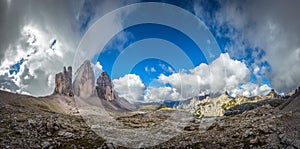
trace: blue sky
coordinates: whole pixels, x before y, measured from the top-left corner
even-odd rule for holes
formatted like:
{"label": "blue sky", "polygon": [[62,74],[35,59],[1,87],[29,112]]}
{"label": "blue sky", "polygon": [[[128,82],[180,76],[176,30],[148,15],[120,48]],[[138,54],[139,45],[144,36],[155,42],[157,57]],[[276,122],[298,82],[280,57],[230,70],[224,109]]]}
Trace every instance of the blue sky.
{"label": "blue sky", "polygon": [[[170,4],[181,8],[191,13],[203,22],[208,29],[220,48],[219,52],[212,53],[213,59],[206,60],[209,47],[199,45],[198,42],[216,43],[212,41],[206,41],[195,26],[181,17],[185,16],[163,8],[154,10],[153,14],[165,20],[173,20],[167,16],[178,15],[173,23],[192,29],[197,36],[198,41],[192,40],[191,36],[172,27],[152,23],[142,24],[126,27],[129,20],[145,16],[143,10],[129,10],[121,16],[112,16],[115,20],[102,27],[103,30],[112,31],[116,29],[119,33],[105,41],[106,46],[102,49],[97,49],[100,55],[90,59],[95,64],[99,61],[98,68],[108,72],[114,80],[119,80],[117,86],[127,81],[124,85],[131,84],[130,79],[135,81],[140,89],[139,93],[144,92],[147,98],[161,98],[157,96],[152,96],[150,92],[166,96],[171,99],[180,98],[182,89],[176,83],[175,75],[186,79],[186,89],[193,91],[197,87],[199,92],[205,92],[204,88],[211,89],[211,86],[217,86],[220,92],[230,88],[233,93],[246,94],[246,90],[254,92],[249,95],[257,95],[271,87],[281,93],[286,93],[299,86],[300,82],[300,66],[300,39],[299,30],[300,22],[298,18],[299,10],[299,1],[284,2],[280,1],[238,1],[216,0],[159,0],[143,1],[137,0],[131,1],[107,0],[99,1],[95,0],[67,1],[60,2],[46,1],[41,2],[35,1],[28,3],[24,1],[1,1],[0,26],[0,31],[3,35],[0,41],[0,89],[15,92],[31,94],[37,96],[47,95],[53,92],[54,75],[65,66],[71,66],[78,60],[74,60],[80,42],[93,24],[110,13],[133,4],[140,4],[144,2],[159,2],[163,5]],[[95,54],[93,47],[96,42],[90,45],[85,45],[88,50],[81,53],[83,59],[90,53]],[[105,34],[97,34],[94,38],[102,44]],[[214,68],[217,74],[209,75],[206,71],[207,67]],[[221,83],[209,84],[206,80],[217,80]],[[224,67],[228,72],[224,71],[225,76],[216,70],[223,70]],[[191,85],[198,79],[202,80],[197,84]],[[219,76],[224,77],[223,81],[218,79]],[[119,27],[123,29],[120,33]],[[133,15],[136,11],[138,15]],[[222,58],[223,63],[219,63]],[[127,76],[127,74],[137,74]]]}
{"label": "blue sky", "polygon": [[[129,46],[141,40],[151,38],[157,38],[166,40],[180,47],[193,63],[193,66],[187,67],[183,66],[179,69],[188,70],[193,68],[197,66],[202,63],[207,63],[200,48],[187,36],[183,33],[173,28],[166,26],[158,24],[142,24],[138,25],[132,26],[123,30],[126,33],[127,39],[126,43],[117,37],[124,32],[121,32],[109,41],[106,46],[97,59],[103,67],[104,71],[107,71],[114,80],[125,75],[129,72],[140,76],[145,84],[148,85],[153,81],[158,78],[160,74],[170,75],[171,73],[164,71],[159,64],[163,62],[158,59],[153,59],[145,60],[140,62],[134,66],[134,69],[130,68],[123,68],[126,69],[132,69],[132,70],[119,73],[111,74],[113,65],[118,56]],[[222,53],[228,52],[225,50],[226,45],[231,45],[234,41],[229,38],[225,36],[218,36],[215,26],[211,22],[210,16],[218,9],[218,3],[215,1],[200,1],[206,5],[205,10],[207,13],[206,19],[205,17],[200,18],[207,26],[215,38],[220,48]],[[263,50],[257,50],[257,48],[248,48],[246,54],[242,57],[232,57],[245,63],[250,70],[251,66],[254,62],[254,58],[252,56],[252,51],[260,52],[257,58],[260,59],[264,55]],[[164,1],[164,2],[178,6],[194,14],[195,14],[193,10],[190,6],[190,2],[186,3],[179,1]],[[257,74],[262,77],[259,81],[251,71],[251,77],[250,81],[253,83],[260,83],[267,84],[272,87],[268,79],[262,74]],[[229,26],[224,25],[218,33],[226,35],[230,29]],[[161,55],[171,55],[171,53],[163,52],[169,47],[161,47],[160,52]],[[260,67],[263,66],[268,68],[268,71],[270,71],[269,63],[265,62],[260,64]],[[145,70],[148,67],[153,68],[157,71],[153,72]],[[90,21],[89,19],[82,24],[86,25]],[[180,59],[176,59],[183,64],[186,63]],[[173,66],[165,62],[164,62],[164,65]],[[139,51],[143,53],[143,48]],[[176,69],[175,72],[177,72],[180,70]],[[136,53],[137,55],[140,53]]]}
{"label": "blue sky", "polygon": [[[194,43],[191,39],[181,32],[177,30],[163,25],[155,24],[142,24],[140,25],[133,26],[123,30],[128,34],[130,34],[129,39],[126,43],[122,43],[118,38],[119,34],[112,38],[98,58],[98,62],[99,61],[103,67],[104,71],[106,71],[115,79],[121,77],[127,73],[123,73],[114,75],[111,74],[113,65],[117,57],[129,46],[134,43],[144,39],[154,38],[163,39],[173,43],[181,49],[191,60],[193,65],[187,66],[184,65],[187,62],[182,62],[182,58],[178,57],[177,61],[183,65],[179,69],[183,69],[187,70],[192,68],[202,63],[207,63],[200,48]],[[130,72],[131,73],[140,75],[142,78],[144,83],[148,84],[154,79],[158,77],[160,73],[168,75],[171,73],[165,71],[161,66],[168,65],[165,67],[173,67],[166,62],[154,58],[150,58],[150,59],[139,62]],[[162,46],[159,50],[159,55],[167,55],[177,58],[173,53],[169,53],[172,49],[167,50],[168,46]],[[156,69],[155,73],[151,72],[147,72],[146,67],[152,67]],[[134,54],[139,55],[144,52],[146,48],[151,48],[148,46]],[[120,44],[125,44],[122,46],[120,50]],[[173,68],[173,71],[180,71]],[[112,44],[114,46],[108,46]],[[130,56],[128,60],[130,62]],[[124,69],[129,69],[128,67]]]}
{"label": "blue sky", "polygon": [[[103,50],[99,49],[101,52],[99,56],[93,58],[92,63],[100,62],[103,70],[107,72],[113,79],[120,80],[130,74],[135,74],[146,87],[146,90],[142,89],[145,95],[144,100],[149,97],[145,96],[157,88],[167,88],[168,96],[163,93],[155,93],[158,94],[164,94],[164,97],[154,97],[169,100],[188,98],[197,94],[210,93],[221,93],[229,89],[229,93],[235,96],[243,94],[249,96],[265,94],[268,89],[272,87],[270,82],[266,75],[266,73],[271,71],[271,67],[267,61],[262,60],[265,55],[264,49],[253,46],[244,46],[243,53],[239,54],[239,49],[232,50],[228,48],[236,44],[237,40],[232,38],[232,35],[243,36],[240,32],[226,23],[217,26],[215,21],[212,19],[219,8],[219,2],[215,1],[200,1],[200,5],[205,5],[200,16],[195,13],[195,8],[190,6],[195,2],[190,1],[186,3],[179,1],[164,1],[164,3],[175,5],[182,8],[198,17],[209,30],[216,41],[220,49],[220,53],[213,53],[215,58],[207,62],[205,55],[202,51],[209,50],[208,46],[202,46],[208,49],[202,49],[188,36],[184,33],[174,28],[167,26],[158,24],[150,23],[134,25],[124,29],[113,37],[106,45]],[[190,85],[194,83],[187,81],[185,85],[181,85],[184,80],[185,76],[194,77],[200,77],[195,74],[196,71],[201,72],[203,68],[199,70],[196,68],[203,64],[213,67],[210,69],[224,69],[225,76],[221,82],[230,78],[232,82],[212,84],[206,81],[209,79],[218,80],[213,78],[218,76],[206,74],[198,84]],[[218,67],[211,63],[220,59],[225,59],[224,65],[227,61],[227,55],[220,56],[223,53],[229,53],[229,65],[235,61],[240,62],[246,66],[246,70],[243,67],[237,68],[235,72],[230,72],[227,76],[226,69],[230,70],[232,66],[224,66],[224,68]],[[249,77],[241,75],[238,69],[247,71],[249,70]],[[215,85],[220,87],[217,90],[209,89],[208,93],[204,86],[211,88]],[[174,81],[174,75],[179,76],[180,84],[178,87],[178,82]],[[195,27],[186,22],[177,22],[182,23],[191,28]],[[91,21],[88,19],[83,23],[85,27]],[[237,79],[231,78],[241,77],[240,82],[236,83]],[[115,86],[123,86],[127,84],[119,83]],[[180,96],[174,97],[174,94],[180,92]],[[246,41],[241,40],[240,42],[245,45]],[[247,92],[250,88],[255,91]],[[207,41],[207,45],[214,41]],[[254,87],[250,84],[257,84]],[[154,100],[153,96],[150,100]],[[123,96],[127,98],[132,98],[130,97]],[[202,36],[208,36],[203,34]],[[234,88],[231,86],[237,86]]]}

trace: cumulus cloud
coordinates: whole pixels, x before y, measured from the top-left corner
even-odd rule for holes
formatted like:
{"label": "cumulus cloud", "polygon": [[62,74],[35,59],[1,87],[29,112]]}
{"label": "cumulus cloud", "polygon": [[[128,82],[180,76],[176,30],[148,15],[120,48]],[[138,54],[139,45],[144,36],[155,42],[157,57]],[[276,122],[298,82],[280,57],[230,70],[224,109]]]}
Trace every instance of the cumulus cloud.
{"label": "cumulus cloud", "polygon": [[180,99],[180,95],[176,90],[175,88],[167,87],[148,87],[144,96],[144,101],[147,102],[160,102],[168,100],[168,101],[173,100],[171,101],[176,101]]}
{"label": "cumulus cloud", "polygon": [[93,69],[94,71],[94,75],[96,79],[98,78],[103,71],[103,66],[99,63],[101,62],[97,61],[96,64],[92,64]]}
{"label": "cumulus cloud", "polygon": [[175,73],[169,76],[166,76],[162,74],[158,77],[160,81],[166,84],[170,84],[181,94],[182,98],[186,98],[196,96],[200,94],[221,94],[228,90],[232,90],[238,88],[240,84],[248,82],[249,78],[250,72],[245,64],[239,61],[231,59],[227,53],[221,54],[219,58],[218,58],[209,65],[203,63],[196,67],[190,70],[189,73],[185,72]]}
{"label": "cumulus cloud", "polygon": [[263,84],[265,85],[260,85],[252,83],[247,83],[245,84],[244,84],[239,88],[234,89],[229,92],[230,95],[234,97],[242,95],[247,97],[256,96],[264,96],[268,94],[271,90],[271,88],[267,85]]}
{"label": "cumulus cloud", "polygon": [[128,74],[118,79],[114,79],[113,82],[115,91],[117,92],[120,97],[124,97],[126,99],[130,102],[132,102],[143,101],[143,97],[145,88],[145,86],[139,76],[134,74]]}
{"label": "cumulus cloud", "polygon": [[[54,86],[54,75],[61,70],[63,66],[72,65],[73,50],[76,46],[76,43],[80,37],[78,33],[73,30],[74,28],[67,24],[73,24],[77,21],[72,19],[73,14],[69,11],[71,7],[64,2],[53,3],[49,1],[31,3],[27,1],[10,1],[10,6],[0,10],[1,11],[0,20],[6,23],[1,23],[0,28],[1,36],[0,43],[1,47],[0,62],[0,75],[2,79],[0,85],[2,89],[9,89],[13,92],[28,93],[38,96],[45,95],[52,93]],[[18,70],[13,73],[9,72],[11,66],[19,67]],[[23,59],[23,63],[16,63]]]}
{"label": "cumulus cloud", "polygon": [[[286,2],[278,0],[261,1],[257,0],[249,0],[247,1],[218,1],[218,6],[215,11],[207,12],[207,6],[197,2],[195,2],[194,9],[195,13],[201,18],[208,20],[208,22],[216,31],[217,36],[223,37],[231,40],[232,42],[226,45],[225,48],[234,58],[242,59],[250,55],[254,60],[255,65],[253,65],[256,72],[265,73],[274,88],[281,92],[286,92],[300,85],[300,67],[297,66],[300,62],[300,29],[299,10],[300,1],[295,0]],[[257,69],[256,66],[264,66],[264,62],[270,63],[271,71],[264,72],[266,69]],[[263,54],[259,56],[256,51],[258,47]]]}
{"label": "cumulus cloud", "polygon": [[[49,43],[55,36],[55,34],[46,32],[37,26],[31,25],[27,25],[21,28],[21,34],[19,38],[17,38],[15,44],[11,44],[5,52],[4,55],[5,57],[2,61],[0,68],[0,74],[3,79],[0,83],[2,89],[7,88],[14,92],[24,92],[36,95],[38,96],[43,95],[50,94],[54,86],[54,77],[55,73],[60,72],[65,63],[71,63],[72,52],[58,40],[56,42],[51,49]],[[11,71],[13,65],[17,68],[13,71]],[[70,55],[70,57],[63,57],[66,55]],[[5,83],[10,82],[15,85]]]}
{"label": "cumulus cloud", "polygon": [[[246,64],[240,61],[231,59],[228,53],[225,53],[220,55],[217,59],[210,64],[203,63],[196,67],[188,71],[184,71],[172,74],[168,76],[162,74],[158,77],[158,81],[168,85],[159,87],[150,86],[146,88],[141,79],[138,75],[132,74],[125,75],[125,76],[118,79],[114,79],[113,81],[115,89],[118,92],[119,96],[123,97],[131,102],[161,102],[166,100],[171,101],[183,100],[191,97],[208,94],[214,95],[218,95],[223,94],[226,90],[234,97],[242,95],[249,97],[252,96],[259,96],[268,94],[271,89],[268,85],[264,84],[260,85],[258,84],[250,83],[250,71],[247,67]],[[147,67],[148,71],[151,69]]]}
{"label": "cumulus cloud", "polygon": [[[54,86],[54,75],[62,70],[63,66],[71,66],[77,61],[73,59],[76,51],[76,48],[82,36],[91,24],[108,12],[125,5],[136,1],[121,1],[113,0],[95,1],[91,0],[85,1],[59,1],[55,2],[51,1],[34,1],[26,0],[24,1],[1,1],[0,4],[0,51],[0,89],[5,90],[9,90],[13,92],[20,92],[29,93],[36,96],[48,95],[53,92]],[[121,22],[115,22],[109,27],[120,26]],[[10,73],[11,66],[16,66],[14,73]],[[22,63],[18,64],[22,59],[24,60]]]}
{"label": "cumulus cloud", "polygon": [[169,87],[146,87],[139,76],[135,74],[128,74],[118,79],[114,79],[113,82],[115,91],[117,92],[119,96],[124,98],[128,100],[128,101],[132,103],[141,102],[161,102],[167,100],[179,100],[181,97],[179,93],[177,92],[175,88]]}

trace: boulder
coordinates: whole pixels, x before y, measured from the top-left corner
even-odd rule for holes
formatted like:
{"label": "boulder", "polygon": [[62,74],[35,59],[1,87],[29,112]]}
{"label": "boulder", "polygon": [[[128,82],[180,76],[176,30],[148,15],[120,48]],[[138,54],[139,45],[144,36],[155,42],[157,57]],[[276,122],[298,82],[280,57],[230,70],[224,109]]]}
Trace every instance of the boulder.
{"label": "boulder", "polygon": [[95,95],[95,83],[94,72],[92,67],[90,63],[90,61],[86,60],[79,68],[76,72],[75,74],[75,78],[73,84],[74,95],[79,96],[77,97],[87,98]]}

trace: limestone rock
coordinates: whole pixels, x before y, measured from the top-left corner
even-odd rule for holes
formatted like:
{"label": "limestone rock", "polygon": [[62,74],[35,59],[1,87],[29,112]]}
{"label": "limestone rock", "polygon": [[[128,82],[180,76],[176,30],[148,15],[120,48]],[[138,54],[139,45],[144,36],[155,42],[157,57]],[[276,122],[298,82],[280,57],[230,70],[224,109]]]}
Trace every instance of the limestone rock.
{"label": "limestone rock", "polygon": [[56,73],[55,80],[55,86],[54,93],[57,94],[62,94],[70,96],[73,96],[72,81],[72,68],[73,67],[69,66],[67,71],[66,67],[65,66],[63,72],[61,72],[57,74]]}
{"label": "limestone rock", "polygon": [[273,107],[277,107],[278,106],[284,102],[280,95],[277,94],[273,88],[268,95],[264,96],[244,97],[246,96],[230,97],[227,92],[221,96],[213,98],[209,97],[206,98],[200,101],[198,101],[194,109],[197,109],[189,112],[194,113],[196,117],[201,117],[222,116],[227,116],[239,114],[243,113],[243,112],[251,110],[261,106],[269,104]]}
{"label": "limestone rock", "polygon": [[79,68],[76,72],[75,75],[74,83],[73,84],[74,94],[79,97],[87,98],[93,96],[95,93],[95,86],[94,72],[92,67],[90,63],[90,61],[85,61]]}
{"label": "limestone rock", "polygon": [[300,112],[300,94],[299,90],[300,90],[298,87],[298,91],[294,92],[296,93],[288,99],[287,100],[283,105],[282,104],[280,108],[282,111],[289,112],[296,112],[296,111]]}
{"label": "limestone rock", "polygon": [[112,100],[116,98],[114,88],[113,90],[113,85],[111,80],[107,73],[106,72],[102,72],[100,76],[98,77],[97,82],[97,86],[96,88],[98,97],[103,98],[107,100]]}
{"label": "limestone rock", "polygon": [[272,89],[271,90],[267,96],[269,98],[278,98],[280,96],[274,91],[276,90]]}

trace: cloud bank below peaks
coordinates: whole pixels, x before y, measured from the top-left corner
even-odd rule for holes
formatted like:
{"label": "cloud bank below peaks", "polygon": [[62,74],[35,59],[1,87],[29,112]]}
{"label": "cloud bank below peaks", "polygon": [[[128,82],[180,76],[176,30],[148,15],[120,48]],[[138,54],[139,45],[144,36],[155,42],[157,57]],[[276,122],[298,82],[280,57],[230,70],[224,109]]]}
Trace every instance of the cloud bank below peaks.
{"label": "cloud bank below peaks", "polygon": [[162,74],[159,76],[159,80],[165,84],[169,84],[173,87],[180,92],[182,97],[186,98],[199,95],[200,94],[223,94],[226,90],[229,91],[238,88],[240,84],[245,83],[249,80],[250,76],[250,72],[247,67],[244,63],[236,60],[231,59],[227,53],[221,54],[219,58],[218,58],[210,64],[205,64],[203,63],[193,69],[189,70],[189,73],[179,72],[181,73],[174,73],[170,76],[166,76]]}
{"label": "cloud bank below peaks", "polygon": [[138,75],[132,74],[125,75],[125,76],[118,79],[113,80],[114,85],[116,90],[120,96],[125,98],[132,102],[160,102],[166,100],[172,101],[181,100],[196,96],[208,94],[214,95],[218,95],[223,94],[226,90],[233,96],[237,96],[241,95],[248,96],[253,96],[266,95],[271,89],[267,84],[260,85],[249,82],[250,78],[250,71],[247,67],[245,63],[235,60],[231,59],[227,52],[220,55],[217,59],[210,64],[205,64],[203,63],[187,72],[174,73],[168,76],[162,74],[158,76],[158,80],[167,86],[157,87],[149,86],[146,88],[141,79]]}
{"label": "cloud bank below peaks", "polygon": [[133,102],[142,101],[145,88],[145,86],[139,76],[134,74],[128,74],[118,79],[114,79],[113,82],[115,91],[117,92],[119,96],[124,98],[128,100],[129,102]]}

